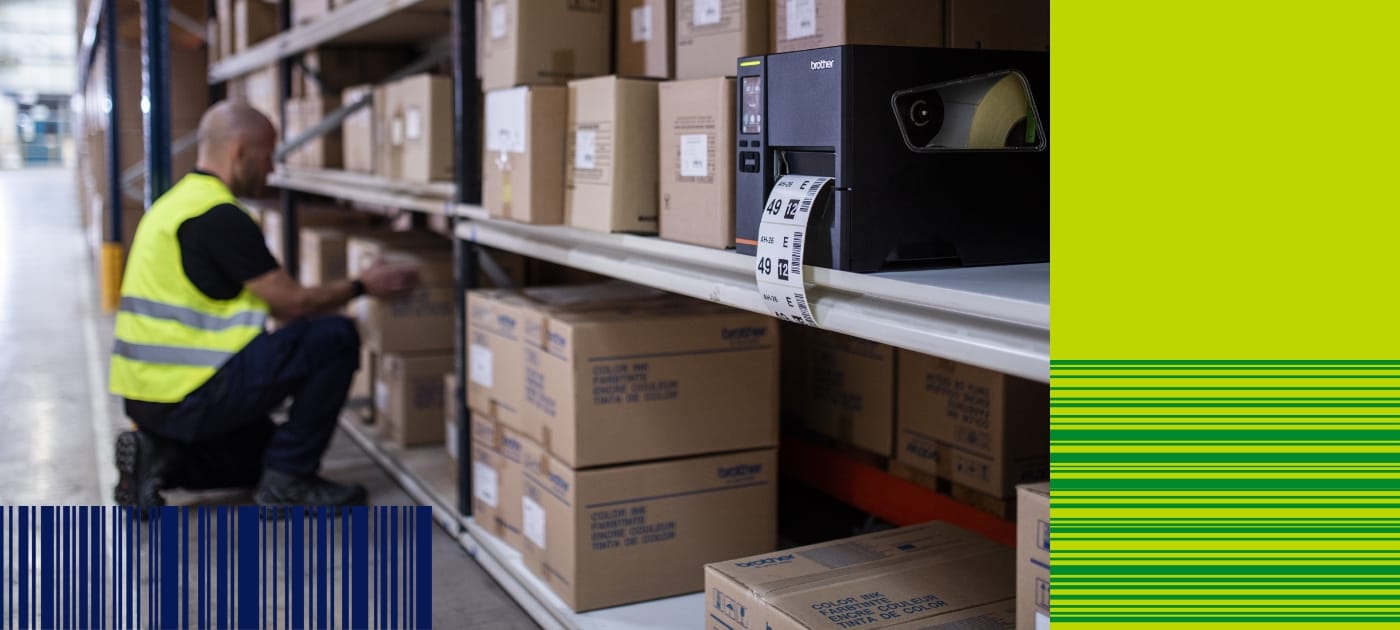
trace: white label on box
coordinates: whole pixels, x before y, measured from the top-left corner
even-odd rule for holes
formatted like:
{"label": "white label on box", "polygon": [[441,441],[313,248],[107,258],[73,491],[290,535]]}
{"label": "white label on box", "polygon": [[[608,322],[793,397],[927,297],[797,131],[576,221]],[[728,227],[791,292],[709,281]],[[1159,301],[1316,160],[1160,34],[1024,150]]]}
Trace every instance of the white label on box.
{"label": "white label on box", "polygon": [[498,473],[491,467],[481,462],[473,462],[473,475],[472,479],[473,493],[475,497],[493,508],[498,506]]}
{"label": "white label on box", "polygon": [[1040,612],[1035,612],[1035,630],[1050,630],[1050,617]]}
{"label": "white label on box", "polygon": [[510,89],[489,92],[486,96],[486,139],[488,151],[495,153],[507,152],[514,153],[524,153],[527,143],[528,126],[526,122],[526,109],[529,87],[519,87]]}
{"label": "white label on box", "polygon": [[694,0],[693,8],[692,23],[695,27],[719,24],[722,16],[722,0]]}
{"label": "white label on box", "polygon": [[779,319],[814,326],[818,325],[805,294],[803,271],[803,257],[804,239],[813,207],[823,189],[831,182],[831,178],[800,175],[786,175],[775,183],[762,212],[755,263],[755,274],[761,298],[770,311]]}
{"label": "white label on box", "polygon": [[596,129],[577,129],[575,136],[575,150],[574,163],[575,169],[584,170],[591,170],[596,168],[597,149],[596,144]]}
{"label": "white label on box", "polygon": [[391,144],[394,146],[402,146],[404,139],[404,118],[395,116],[392,120],[391,125]]}
{"label": "white label on box", "polygon": [[417,140],[421,138],[423,134],[422,130],[421,111],[419,107],[414,106],[407,109],[405,113],[405,136],[407,140]]}
{"label": "white label on box", "polygon": [[815,0],[786,0],[786,39],[790,40],[814,36],[816,32],[816,13]]}
{"label": "white label on box", "polygon": [[632,42],[636,43],[652,41],[652,8],[648,4],[631,9],[631,34]]}
{"label": "white label on box", "polygon": [[685,177],[708,177],[708,136],[704,134],[685,134],[680,137],[680,176]]}
{"label": "white label on box", "polygon": [[490,11],[490,39],[500,39],[506,37],[507,31],[507,8],[504,2],[492,5]]}
{"label": "white label on box", "polygon": [[472,381],[486,388],[493,387],[493,353],[489,348],[476,344],[471,344],[469,350],[469,374]]}
{"label": "white label on box", "polygon": [[375,392],[374,396],[376,408],[382,411],[389,412],[389,407],[390,389],[387,383],[381,381],[377,381],[375,387]]}
{"label": "white label on box", "polygon": [[546,548],[545,531],[546,531],[545,512],[539,503],[527,496],[523,496],[521,501],[522,505],[522,527],[525,537],[531,542],[542,550]]}

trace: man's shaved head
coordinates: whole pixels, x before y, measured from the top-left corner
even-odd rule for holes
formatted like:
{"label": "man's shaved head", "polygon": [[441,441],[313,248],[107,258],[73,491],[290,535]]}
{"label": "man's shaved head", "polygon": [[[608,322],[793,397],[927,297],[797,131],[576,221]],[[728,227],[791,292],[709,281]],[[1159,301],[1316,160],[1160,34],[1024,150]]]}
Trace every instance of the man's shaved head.
{"label": "man's shaved head", "polygon": [[271,122],[261,112],[244,102],[226,100],[216,104],[207,110],[199,124],[198,168],[214,174],[224,181],[236,196],[255,196],[261,189],[272,167],[271,155],[278,136]]}

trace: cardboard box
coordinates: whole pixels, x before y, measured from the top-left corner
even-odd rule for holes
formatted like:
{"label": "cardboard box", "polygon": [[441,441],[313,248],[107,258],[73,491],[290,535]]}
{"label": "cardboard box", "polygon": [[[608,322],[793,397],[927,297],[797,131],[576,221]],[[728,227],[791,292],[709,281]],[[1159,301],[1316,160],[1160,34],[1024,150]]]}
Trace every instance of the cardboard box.
{"label": "cardboard box", "polygon": [[683,80],[737,75],[737,58],[769,53],[769,0],[677,0],[675,20],[675,78]]}
{"label": "cardboard box", "polygon": [[624,307],[548,312],[533,309],[524,313],[526,385],[525,425],[543,427],[542,443],[566,464],[578,468],[777,445],[778,347],[776,319],[681,297],[660,304],[638,304]]}
{"label": "cardboard box", "polygon": [[660,154],[659,192],[660,196],[660,234],[662,238],[716,248],[734,247],[735,230],[734,226],[735,80],[731,78],[710,78],[659,84]]}
{"label": "cardboard box", "polygon": [[467,357],[468,379],[466,393],[468,406],[476,413],[491,418],[537,439],[540,430],[525,425],[523,419],[525,400],[525,373],[521,340],[524,299],[518,292],[507,290],[475,290],[467,292]]}
{"label": "cardboard box", "polygon": [[483,156],[483,180],[482,205],[492,216],[511,219],[530,224],[561,224],[564,216],[564,153],[568,89],[562,86],[527,86],[490,92],[485,95],[485,119],[486,129]]}
{"label": "cardboard box", "polygon": [[894,445],[896,382],[896,350],[892,346],[818,329],[811,329],[806,336],[806,402],[802,416],[803,426],[809,430],[882,457],[891,457]]}
{"label": "cardboard box", "polygon": [[525,563],[574,610],[583,611],[697,591],[704,585],[700,567],[711,561],[773,550],[776,542],[776,450],[758,450],[588,470],[574,470],[539,450],[525,451],[525,490],[521,500]]}
{"label": "cardboard box", "polygon": [[298,281],[304,286],[310,287],[319,286],[346,279],[346,245],[349,234],[346,230],[335,228],[302,228],[300,232]]}
{"label": "cardboard box", "polygon": [[261,0],[233,0],[232,54],[242,52],[261,41],[277,34],[280,30],[277,4],[265,2]]}
{"label": "cardboard box", "polygon": [[824,629],[833,628],[1010,628],[1015,620],[1014,551],[944,522],[937,521],[762,555],[711,564],[705,567],[705,627],[710,630],[741,628]]}
{"label": "cardboard box", "polygon": [[957,362],[900,350],[898,393],[898,439],[896,460],[916,470],[934,474],[994,498],[1013,498],[1015,484],[1049,478],[1049,398],[1048,385]]}
{"label": "cardboard box", "polygon": [[[341,167],[343,155],[341,129],[335,128],[310,140],[288,155],[285,162],[290,166],[337,169]],[[287,118],[285,136],[290,141],[320,123],[326,115],[340,107],[340,95],[335,96],[288,99],[285,104]]]}
{"label": "cardboard box", "polygon": [[444,439],[442,385],[443,376],[454,369],[454,356],[450,353],[428,354],[405,354],[387,352],[381,356],[376,378],[375,402],[378,417],[383,418],[385,434],[401,446],[441,443]]}
{"label": "cardboard box", "polygon": [[670,79],[674,73],[673,41],[674,29],[674,0],[618,0],[617,25],[615,36],[616,73],[621,76],[639,78]]}
{"label": "cardboard box", "polygon": [[602,77],[569,82],[567,146],[565,150],[566,170],[565,214],[568,225],[595,231],[656,233],[658,228],[657,178],[658,146],[658,89],[655,81]]}
{"label": "cardboard box", "polygon": [[385,106],[381,114],[388,130],[388,143],[379,142],[384,159],[380,161],[382,175],[410,182],[427,183],[437,180],[451,180],[453,176],[453,106],[452,83],[449,77],[419,74],[385,86]]}
{"label": "cardboard box", "polygon": [[524,85],[561,84],[576,78],[606,75],[610,69],[612,0],[486,0],[482,23],[482,90],[489,91]]}
{"label": "cardboard box", "polygon": [[300,63],[293,66],[292,88],[294,97],[314,97],[328,95],[339,95],[345,90],[354,86],[379,83],[415,60],[410,51],[400,46],[335,46],[318,48],[302,53]]}
{"label": "cardboard box", "polygon": [[291,21],[293,25],[302,25],[322,17],[331,11],[331,0],[290,0],[291,6]]}
{"label": "cardboard box", "polygon": [[348,87],[341,94],[341,102],[346,105],[356,102],[367,94],[372,94],[370,104],[346,117],[341,126],[342,165],[345,170],[372,174],[376,169],[376,160],[378,155],[375,140],[378,129],[376,112],[384,101],[384,90],[368,85]]}
{"label": "cardboard box", "polygon": [[[362,213],[354,212],[328,204],[303,203],[297,205],[297,223],[300,228],[334,228],[349,231],[356,231],[366,229],[371,225],[372,218]],[[262,204],[260,212],[261,224],[266,244],[276,260],[280,263],[283,257],[283,222],[281,210]],[[301,258],[305,260],[304,253]]]}
{"label": "cardboard box", "polygon": [[1019,486],[1017,490],[1017,509],[1016,620],[1017,628],[1032,630],[1048,629],[1050,624],[1050,486],[1049,481]]}
{"label": "cardboard box", "polygon": [[445,352],[453,349],[454,301],[453,267],[450,244],[437,236],[419,233],[386,233],[373,235],[356,235],[347,240],[347,276],[356,277],[376,260],[411,263],[418,266],[420,285],[410,295],[394,300],[385,300],[363,297],[352,302],[348,307],[361,326],[363,342],[381,352]]}
{"label": "cardboard box", "polygon": [[[522,502],[525,480],[523,464],[524,451],[528,439],[484,416],[472,414],[472,459],[473,517],[479,525],[514,549],[523,549],[524,541],[521,530]],[[536,444],[534,448],[538,453],[539,448]]]}
{"label": "cardboard box", "polygon": [[851,44],[866,45],[940,47],[945,45],[945,0],[771,0],[773,9],[772,44],[774,52],[785,52]]}
{"label": "cardboard box", "polygon": [[1050,42],[1049,0],[948,0],[948,46],[956,48],[979,48],[1011,50],[1048,51]]}

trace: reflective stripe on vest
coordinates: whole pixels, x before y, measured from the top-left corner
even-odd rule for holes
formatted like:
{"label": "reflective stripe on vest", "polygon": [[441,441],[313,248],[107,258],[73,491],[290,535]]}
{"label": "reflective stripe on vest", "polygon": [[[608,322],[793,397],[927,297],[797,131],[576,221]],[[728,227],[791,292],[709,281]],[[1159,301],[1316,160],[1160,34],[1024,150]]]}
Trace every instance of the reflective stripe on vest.
{"label": "reflective stripe on vest", "polygon": [[230,358],[263,332],[268,312],[267,304],[245,288],[229,300],[212,299],[195,286],[185,274],[178,230],[186,222],[222,204],[239,205],[235,197],[217,177],[196,173],[185,176],[155,202],[140,220],[128,257],[116,319],[115,342],[111,359],[111,392],[129,399],[153,402],[179,402],[204,383]]}

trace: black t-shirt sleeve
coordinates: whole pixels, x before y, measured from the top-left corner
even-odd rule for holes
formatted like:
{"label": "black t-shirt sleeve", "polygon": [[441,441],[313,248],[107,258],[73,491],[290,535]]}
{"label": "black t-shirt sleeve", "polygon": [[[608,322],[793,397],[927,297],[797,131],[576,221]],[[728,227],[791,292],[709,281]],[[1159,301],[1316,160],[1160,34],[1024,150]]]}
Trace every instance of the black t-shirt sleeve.
{"label": "black t-shirt sleeve", "polygon": [[268,249],[260,228],[243,210],[232,204],[222,204],[199,216],[185,221],[177,231],[185,274],[194,286],[213,299],[227,300],[237,296],[246,282],[275,269],[279,266],[276,260]]}

